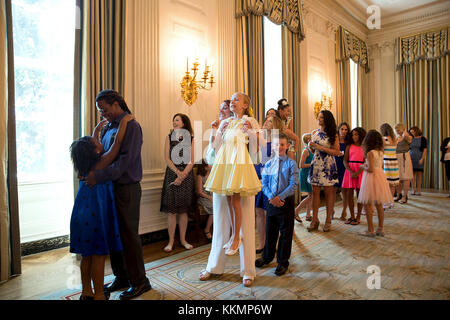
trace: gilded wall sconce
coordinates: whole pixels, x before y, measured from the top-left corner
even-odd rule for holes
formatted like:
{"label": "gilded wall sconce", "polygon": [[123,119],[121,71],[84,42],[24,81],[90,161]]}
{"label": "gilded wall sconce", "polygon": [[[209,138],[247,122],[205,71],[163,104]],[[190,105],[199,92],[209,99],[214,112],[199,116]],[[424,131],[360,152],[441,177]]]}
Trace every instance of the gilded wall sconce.
{"label": "gilded wall sconce", "polygon": [[212,72],[207,64],[207,62],[205,59],[205,71],[203,72],[203,76],[200,80],[196,80],[199,69],[198,59],[196,59],[191,69],[193,72],[192,76],[189,70],[189,63],[187,58],[187,66],[186,71],[181,83],[181,95],[186,104],[190,106],[195,102],[200,89],[208,90],[212,89],[214,82],[214,78]]}

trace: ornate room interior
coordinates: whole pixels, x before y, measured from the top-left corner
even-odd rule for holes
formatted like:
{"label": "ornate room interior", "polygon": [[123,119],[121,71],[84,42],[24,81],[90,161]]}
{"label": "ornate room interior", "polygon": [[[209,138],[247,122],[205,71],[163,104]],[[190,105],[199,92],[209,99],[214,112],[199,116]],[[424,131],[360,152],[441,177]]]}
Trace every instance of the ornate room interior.
{"label": "ornate room interior", "polygon": [[[79,182],[70,160],[69,148],[73,140],[92,133],[100,118],[95,99],[100,90],[113,89],[120,93],[142,128],[142,170],[139,233],[142,239],[145,270],[153,289],[138,298],[145,300],[236,300],[240,299],[277,300],[448,300],[450,296],[450,197],[449,185],[441,155],[443,140],[450,135],[450,44],[449,39],[450,1],[446,0],[103,0],[63,0],[53,16],[26,20],[27,13],[36,16],[33,0],[0,0],[0,130],[1,134],[0,221],[0,300],[78,300],[81,294],[80,257],[69,251],[70,219]],[[428,153],[424,164],[421,196],[410,195],[406,204],[397,204],[385,214],[386,237],[367,240],[357,235],[368,227],[364,215],[358,227],[333,219],[331,232],[308,233],[306,221],[295,223],[289,272],[281,277],[273,275],[274,262],[267,269],[256,268],[257,275],[251,288],[243,285],[239,272],[239,256],[230,257],[223,276],[200,282],[198,274],[207,264],[211,245],[203,230],[207,217],[201,210],[189,215],[187,238],[194,248],[187,251],[177,239],[172,252],[166,252],[168,222],[167,215],[161,212],[161,197],[166,169],[165,140],[172,127],[174,115],[181,113],[189,117],[195,133],[195,159],[201,161],[209,144],[211,123],[218,118],[219,106],[236,92],[246,93],[250,97],[255,119],[262,128],[268,109],[277,107],[277,100],[285,97],[292,107],[293,131],[300,139],[300,148],[294,159],[299,166],[303,147],[302,135],[318,128],[317,113],[321,110],[331,110],[337,123],[346,122],[353,127],[380,130],[380,124],[418,126],[428,141]],[[368,268],[374,264],[381,269],[381,289],[373,290],[367,287]],[[65,39],[67,55],[55,48],[54,38]],[[114,280],[108,258],[105,267],[105,284]],[[334,210],[338,217],[342,210],[342,197],[338,193]],[[325,202],[322,197],[318,215],[322,223],[326,214]],[[39,0],[43,8],[54,5],[51,0]],[[62,15],[64,5],[73,9],[68,17]],[[296,206],[305,195],[296,190]],[[68,70],[46,80],[64,67]],[[117,291],[109,299],[119,299]]]}

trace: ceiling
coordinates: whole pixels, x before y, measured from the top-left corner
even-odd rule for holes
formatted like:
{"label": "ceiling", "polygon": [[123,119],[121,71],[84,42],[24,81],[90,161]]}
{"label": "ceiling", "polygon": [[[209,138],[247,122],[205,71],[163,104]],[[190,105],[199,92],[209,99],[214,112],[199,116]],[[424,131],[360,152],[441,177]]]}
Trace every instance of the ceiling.
{"label": "ceiling", "polygon": [[360,12],[365,13],[368,6],[375,5],[380,7],[382,15],[390,16],[412,9],[422,6],[430,4],[439,1],[433,0],[347,0],[350,4],[355,6]]}
{"label": "ceiling", "polygon": [[450,3],[450,0],[335,0],[339,5],[349,12],[354,16],[361,21],[365,21],[369,15],[366,11],[369,6],[374,5],[380,7],[381,15],[382,18],[393,17],[400,17],[407,12],[415,10],[420,10],[428,7],[437,4],[445,2]]}

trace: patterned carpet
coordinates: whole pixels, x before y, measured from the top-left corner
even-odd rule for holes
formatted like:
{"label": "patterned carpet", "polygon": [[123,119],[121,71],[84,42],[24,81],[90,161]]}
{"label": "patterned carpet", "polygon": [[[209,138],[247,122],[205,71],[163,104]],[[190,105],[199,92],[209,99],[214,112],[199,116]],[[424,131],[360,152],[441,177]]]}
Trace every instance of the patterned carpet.
{"label": "patterned carpet", "polygon": [[[209,252],[209,245],[200,247],[147,264],[146,270],[153,289],[138,299],[185,300],[219,299],[224,300],[261,299],[294,300],[301,299],[314,300],[323,299],[342,300],[365,299],[386,299],[390,300],[407,299],[450,299],[450,199],[445,194],[433,193],[423,193],[421,197],[411,196],[407,205],[396,204],[394,208],[385,212],[385,237],[367,238],[357,234],[366,230],[365,215],[361,220],[361,224],[357,226],[345,225],[341,220],[333,220],[332,231],[328,233],[321,232],[326,215],[323,207],[319,213],[321,224],[319,231],[308,233],[306,229],[307,223],[303,225],[296,222],[292,255],[290,261],[289,273],[279,278],[274,273],[276,265],[275,261],[265,268],[257,269],[257,277],[252,288],[243,287],[239,273],[239,260],[237,255],[228,259],[225,275],[203,282],[198,280],[198,274],[206,265]],[[80,289],[66,289],[41,299],[79,299]],[[377,284],[371,279],[377,275],[367,272],[368,266],[378,266],[380,273],[380,288],[369,289],[368,284]],[[341,207],[336,205],[336,216],[340,216]],[[118,299],[118,292],[112,294],[111,299]],[[113,276],[107,276],[105,282],[111,281]]]}

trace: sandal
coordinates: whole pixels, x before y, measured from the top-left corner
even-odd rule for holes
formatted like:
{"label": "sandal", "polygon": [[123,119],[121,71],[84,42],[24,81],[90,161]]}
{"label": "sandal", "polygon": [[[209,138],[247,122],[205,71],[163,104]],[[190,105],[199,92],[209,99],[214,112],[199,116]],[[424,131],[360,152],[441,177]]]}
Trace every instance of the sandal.
{"label": "sandal", "polygon": [[351,224],[352,223],[354,219],[350,218],[348,219],[343,223],[346,224]]}
{"label": "sandal", "polygon": [[172,251],[173,249],[173,243],[172,245],[168,244],[164,249],[164,251],[168,253]]}
{"label": "sandal", "polygon": [[361,222],[356,219],[353,219],[351,223],[349,224],[354,225],[359,225],[360,223]]}
{"label": "sandal", "polygon": [[308,216],[304,219],[307,221],[312,221],[312,217],[310,216]]}
{"label": "sandal", "polygon": [[243,284],[245,287],[249,287],[253,284],[254,280],[255,279],[247,278],[244,276],[243,280]]}
{"label": "sandal", "polygon": [[208,240],[211,240],[212,238],[211,232],[210,231],[206,232],[205,231],[203,232],[205,236]]}
{"label": "sandal", "polygon": [[302,223],[302,222],[301,218],[297,215],[295,215],[295,220],[300,223]]}
{"label": "sandal", "polygon": [[204,269],[200,272],[199,276],[199,280],[201,281],[205,281],[210,279],[211,275],[211,273],[210,273],[205,269]]}
{"label": "sandal", "polygon": [[373,232],[372,232],[367,231],[363,233],[358,233],[362,236],[369,237],[371,238],[374,238],[376,234]]}
{"label": "sandal", "polygon": [[323,232],[327,232],[331,231],[331,222],[326,222],[323,228]]}
{"label": "sandal", "polygon": [[309,232],[313,231],[318,230],[319,224],[320,226],[320,221],[312,221],[309,227],[307,227],[308,232]]}
{"label": "sandal", "polygon": [[399,203],[404,204],[406,204],[408,200],[408,199],[407,195],[405,198],[399,201]]}
{"label": "sandal", "polygon": [[346,219],[347,221],[346,216],[341,216],[339,219],[339,220],[344,221],[346,221]]}
{"label": "sandal", "polygon": [[383,230],[378,228],[376,232],[376,235],[379,236],[384,237],[385,235],[385,234]]}
{"label": "sandal", "polygon": [[402,194],[401,193],[397,196],[398,197],[393,200],[396,202],[398,202],[401,198],[402,200]]}

